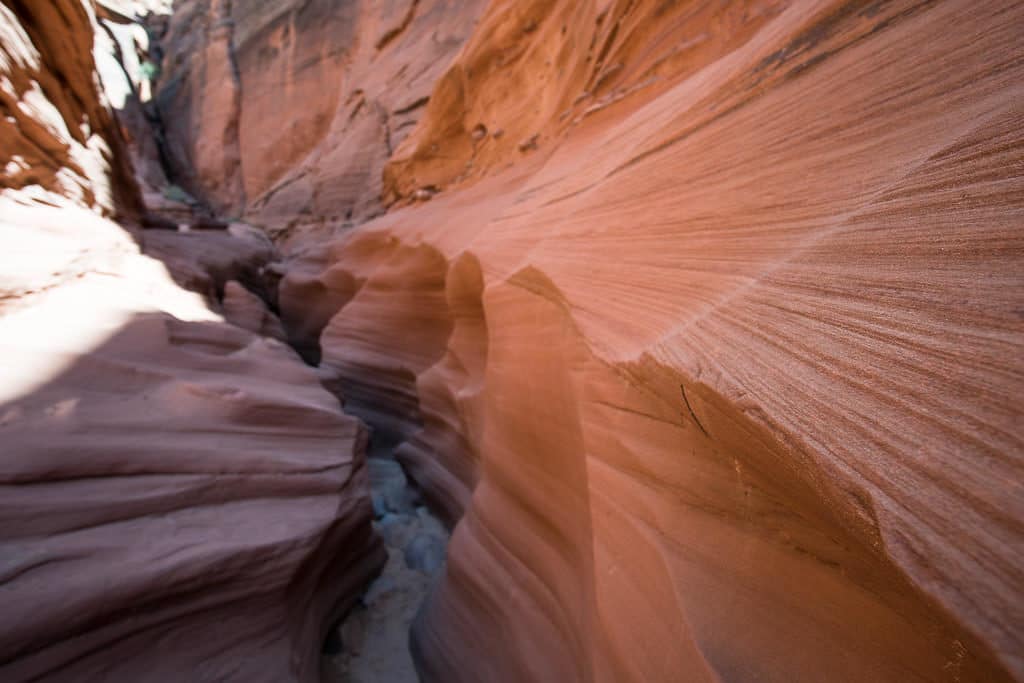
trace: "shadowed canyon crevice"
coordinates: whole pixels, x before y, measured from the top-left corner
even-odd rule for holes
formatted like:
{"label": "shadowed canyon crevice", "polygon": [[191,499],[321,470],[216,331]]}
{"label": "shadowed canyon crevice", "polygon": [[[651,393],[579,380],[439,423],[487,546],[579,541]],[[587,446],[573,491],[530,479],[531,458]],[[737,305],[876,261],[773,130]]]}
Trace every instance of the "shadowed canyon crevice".
{"label": "shadowed canyon crevice", "polygon": [[0,0],[0,612],[0,676],[3,680],[518,681],[1024,681],[1024,8],[1011,1],[675,0]]}

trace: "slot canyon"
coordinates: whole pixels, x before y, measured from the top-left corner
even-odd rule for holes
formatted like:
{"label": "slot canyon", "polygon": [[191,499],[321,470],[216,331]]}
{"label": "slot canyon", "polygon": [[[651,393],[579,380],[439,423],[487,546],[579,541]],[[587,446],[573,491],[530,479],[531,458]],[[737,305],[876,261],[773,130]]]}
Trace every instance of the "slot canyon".
{"label": "slot canyon", "polygon": [[1011,0],[0,0],[0,681],[392,683],[1024,682],[1024,3]]}

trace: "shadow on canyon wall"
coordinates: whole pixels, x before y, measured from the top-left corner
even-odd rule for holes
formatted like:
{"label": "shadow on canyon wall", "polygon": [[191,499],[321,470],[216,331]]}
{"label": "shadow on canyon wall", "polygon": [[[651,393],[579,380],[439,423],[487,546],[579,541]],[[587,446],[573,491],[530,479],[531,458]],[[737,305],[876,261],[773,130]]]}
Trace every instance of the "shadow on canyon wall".
{"label": "shadow on canyon wall", "polygon": [[[336,400],[319,387],[316,376],[286,345],[220,322],[187,322],[162,313],[130,314],[93,348],[77,348],[70,364],[39,387],[0,406],[4,461],[0,487],[0,549],[5,628],[0,639],[0,672],[12,681],[40,677],[174,678],[277,677],[311,681],[319,676],[319,647],[330,625],[346,612],[384,561],[383,547],[369,526],[372,515],[364,459],[366,432],[359,422],[342,414]],[[11,362],[31,364],[51,348],[71,346],[67,340],[3,345]]]}

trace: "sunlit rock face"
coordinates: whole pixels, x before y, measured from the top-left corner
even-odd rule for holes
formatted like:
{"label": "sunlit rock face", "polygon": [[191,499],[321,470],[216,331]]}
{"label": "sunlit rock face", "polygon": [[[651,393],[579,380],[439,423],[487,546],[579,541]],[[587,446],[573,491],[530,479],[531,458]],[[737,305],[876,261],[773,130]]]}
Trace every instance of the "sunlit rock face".
{"label": "sunlit rock face", "polygon": [[[0,679],[315,680],[319,638],[384,558],[371,533],[362,459],[366,436],[316,379],[341,387],[346,410],[370,423],[454,529],[444,579],[418,617],[411,643],[424,681],[1024,681],[1024,437],[1024,170],[1022,5],[1003,0],[863,3],[822,0],[751,0],[725,3],[597,0],[178,2],[165,23],[157,97],[172,175],[214,210],[259,221],[287,253],[278,301],[285,336],[316,372],[274,339],[279,327],[245,282],[264,241],[232,260],[231,239],[125,232],[96,213],[129,212],[137,201],[110,116],[110,83],[98,87],[89,53],[97,42],[91,4],[2,2],[3,151],[10,153],[0,196],[2,374],[0,498]],[[182,290],[168,276],[224,299],[221,307]]]}
{"label": "sunlit rock face", "polygon": [[[86,209],[28,207],[0,198],[1,263],[0,366],[0,554],[0,680],[318,680],[320,646],[328,626],[346,612],[386,558],[373,533],[364,459],[367,435],[361,422],[343,413],[336,398],[320,387],[316,372],[273,335],[276,319],[234,277],[244,277],[261,254],[261,245],[229,234],[132,233]],[[181,288],[175,280],[205,291],[223,287],[225,322],[207,299]],[[159,260],[140,254],[139,242],[148,243]]]}
{"label": "sunlit rock face", "polygon": [[56,0],[45,2],[6,0],[0,5],[0,192],[18,191],[30,200],[93,207],[110,215],[117,213],[132,216],[142,208],[122,137],[97,75],[93,52],[98,25],[92,4],[74,0]]}
{"label": "sunlit rock face", "polygon": [[186,1],[177,3],[162,45],[165,52],[158,96],[172,162],[188,189],[224,211],[239,212],[277,232],[289,227],[354,221],[381,213],[381,174],[386,161],[420,118],[432,88],[471,31],[485,4],[482,0],[453,3],[436,0],[389,0],[382,2],[332,0]]}
{"label": "sunlit rock face", "polygon": [[[28,310],[0,319],[5,358],[21,367],[42,367],[56,356],[66,364],[30,393],[5,401],[0,410],[4,454],[0,477],[0,589],[5,597],[0,627],[0,676],[5,680],[319,680],[319,645],[327,626],[347,610],[385,557],[370,529],[371,514],[363,457],[367,437],[360,422],[341,413],[337,400],[320,387],[313,369],[304,366],[288,347],[219,321],[184,321],[159,311],[97,307],[91,297],[112,295],[102,278],[89,274],[81,284],[64,288]],[[82,326],[104,333],[96,346],[83,349],[61,336]],[[73,324],[56,331],[36,328],[35,321],[72,318]],[[74,320],[73,306],[89,310],[87,321]],[[139,286],[138,279],[117,282],[122,287]]]}
{"label": "sunlit rock face", "polygon": [[433,681],[907,681],[1023,680],[1024,532],[1022,405],[1024,390],[1024,189],[1022,8],[1012,2],[859,3],[821,2],[664,3],[492,2],[459,55],[436,83],[419,125],[397,147],[384,171],[384,196],[396,209],[345,235],[296,247],[280,295],[288,333],[314,346],[348,389],[346,406],[398,442],[403,463],[455,526],[445,580],[417,621],[413,644],[424,678]]}
{"label": "sunlit rock face", "polygon": [[139,230],[140,196],[115,117],[138,94],[129,67],[101,73],[98,46],[113,49],[119,31],[99,25],[108,19],[137,34],[119,2],[117,17],[98,19],[90,2],[3,2],[0,6],[0,151],[7,166],[0,170],[0,507],[0,680],[317,681],[323,633],[353,604],[386,557],[373,532],[365,466],[366,431],[319,383],[317,373],[282,341],[278,322],[256,295],[274,247],[265,236],[241,224],[219,231],[180,232]]}

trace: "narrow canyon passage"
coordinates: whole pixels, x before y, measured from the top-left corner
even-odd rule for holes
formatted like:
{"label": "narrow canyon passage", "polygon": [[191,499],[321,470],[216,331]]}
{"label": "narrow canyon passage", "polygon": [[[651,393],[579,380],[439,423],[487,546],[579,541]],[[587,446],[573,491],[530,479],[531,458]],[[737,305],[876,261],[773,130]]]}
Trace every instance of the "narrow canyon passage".
{"label": "narrow canyon passage", "polygon": [[389,557],[382,571],[344,620],[330,631],[325,645],[322,680],[331,683],[415,683],[418,679],[409,647],[410,630],[417,613],[443,570],[448,533],[441,522],[421,503],[396,461],[388,455],[369,458],[370,485],[375,507],[374,529],[383,537]]}
{"label": "narrow canyon passage", "polygon": [[[395,446],[385,439],[375,438],[371,434],[367,450],[368,481],[374,516],[373,528],[383,540],[388,557],[381,572],[367,588],[343,620],[329,628],[324,646],[321,677],[325,683],[415,683],[419,680],[410,649],[410,632],[414,619],[444,570],[446,549],[449,533],[440,520],[432,514],[394,456]],[[338,386],[336,380],[324,384],[329,388]]]}
{"label": "narrow canyon passage", "polygon": [[1024,3],[1002,0],[0,0],[0,681],[395,683],[1024,683]]}

